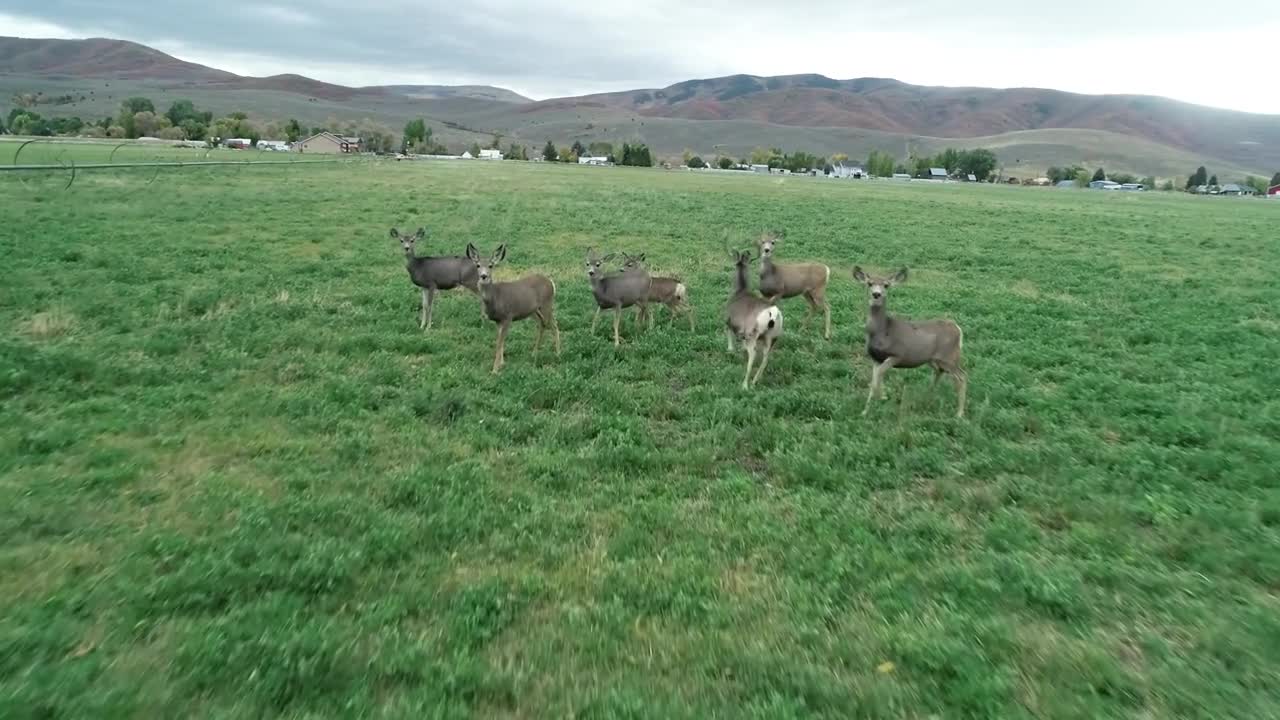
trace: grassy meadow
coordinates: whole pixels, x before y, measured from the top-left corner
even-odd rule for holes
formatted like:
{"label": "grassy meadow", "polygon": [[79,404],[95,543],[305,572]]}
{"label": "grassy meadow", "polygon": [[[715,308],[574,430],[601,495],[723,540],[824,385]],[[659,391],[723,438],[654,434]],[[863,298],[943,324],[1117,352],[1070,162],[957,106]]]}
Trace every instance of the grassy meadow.
{"label": "grassy meadow", "polygon": [[[1280,716],[1280,203],[1164,195],[862,182],[540,165],[419,162],[180,170],[84,173],[66,193],[59,179],[0,182],[0,718],[268,717],[507,718],[1256,718]],[[509,245],[500,280],[537,270],[555,279],[564,354],[532,354],[533,322],[513,326],[503,374],[490,375],[495,332],[465,290],[441,296],[429,334],[417,329],[418,302],[389,228],[429,228],[421,254]],[[763,227],[786,229],[779,258],[830,263],[834,339],[801,328],[803,300],[784,301],[785,332],[754,392],[739,389],[745,358],[725,352],[721,313],[731,282],[723,237],[742,246]],[[866,292],[848,277],[853,263],[878,272],[906,265],[912,276],[889,294],[890,311],[916,317],[950,315],[965,329],[970,417],[957,421],[950,384],[931,390],[928,369],[888,373],[888,399],[860,417],[871,367],[861,348]],[[646,252],[652,271],[686,279],[698,327],[664,324],[638,335],[629,315],[618,351],[604,326],[589,334],[593,303],[581,263],[587,247]]]}

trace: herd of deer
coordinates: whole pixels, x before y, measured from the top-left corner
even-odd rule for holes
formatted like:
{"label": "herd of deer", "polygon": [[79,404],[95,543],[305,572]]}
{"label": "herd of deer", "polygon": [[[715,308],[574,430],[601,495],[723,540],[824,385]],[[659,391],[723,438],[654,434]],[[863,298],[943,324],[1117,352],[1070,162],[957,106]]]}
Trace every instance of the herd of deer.
{"label": "herd of deer", "polygon": [[[734,288],[724,309],[729,352],[733,352],[735,336],[747,352],[747,366],[742,385],[745,390],[757,383],[767,364],[770,352],[782,332],[783,317],[777,301],[802,295],[808,304],[804,327],[820,307],[824,316],[824,339],[831,338],[831,313],[825,294],[831,268],[822,264],[775,264],[774,253],[783,236],[773,231],[758,238],[756,258],[748,251],[728,251],[735,265]],[[406,236],[392,228],[389,235],[402,243],[409,275],[422,292],[420,328],[430,329],[435,292],[465,287],[482,299],[482,314],[499,326],[492,372],[498,373],[504,365],[504,343],[512,322],[534,317],[539,322],[533,352],[537,353],[546,330],[553,332],[556,354],[560,354],[560,333],[554,314],[556,287],[552,279],[536,273],[508,282],[495,282],[492,271],[507,257],[504,244],[486,258],[469,242],[465,256],[416,256],[414,244],[425,237],[425,228]],[[875,364],[863,415],[867,414],[875,396],[884,397],[883,378],[888,369],[932,366],[934,386],[943,375],[948,375],[957,387],[957,417],[964,417],[967,377],[962,365],[963,334],[958,324],[948,319],[913,321],[887,313],[887,289],[906,280],[906,268],[889,277],[871,277],[855,265],[851,277],[869,288],[869,304],[866,325],[866,351]],[[605,266],[618,256],[612,253],[601,257],[590,247],[586,254],[586,272],[597,307],[591,326],[594,333],[601,311],[613,311],[613,340],[616,347],[621,344],[620,329],[623,309],[636,307],[636,325],[655,322],[649,306],[666,305],[673,323],[677,315],[687,315],[691,331],[695,323],[685,284],[678,278],[651,276],[644,267],[645,255],[621,254],[621,268],[610,272]],[[750,288],[749,267],[756,259],[761,261],[758,293]],[[759,352],[759,365],[751,376]]]}

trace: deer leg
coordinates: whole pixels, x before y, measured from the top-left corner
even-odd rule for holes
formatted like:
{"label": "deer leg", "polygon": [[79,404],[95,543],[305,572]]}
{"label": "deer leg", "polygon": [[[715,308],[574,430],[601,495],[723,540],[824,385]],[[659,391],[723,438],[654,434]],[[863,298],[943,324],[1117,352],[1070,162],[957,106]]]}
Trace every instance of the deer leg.
{"label": "deer leg", "polygon": [[621,320],[622,309],[621,305],[615,306],[614,331],[614,343],[615,347],[620,347],[620,341],[619,328]]}
{"label": "deer leg", "polygon": [[420,309],[420,330],[426,330],[426,320],[428,301],[428,290],[422,287],[421,291],[422,297]]}
{"label": "deer leg", "polygon": [[748,381],[751,376],[751,371],[755,360],[757,339],[753,337],[746,339],[744,343],[747,352],[748,358],[747,366],[742,385],[743,390],[750,388]]}
{"label": "deer leg", "polygon": [[505,320],[499,323],[498,330],[495,357],[492,372],[496,375],[505,363],[504,354],[504,348],[506,335],[510,326],[510,320]]}
{"label": "deer leg", "polygon": [[957,367],[950,372],[952,379],[956,386],[958,407],[956,417],[963,418],[966,405],[967,387],[967,374],[964,370]]}
{"label": "deer leg", "polygon": [[[641,302],[639,305],[640,310],[639,311],[638,320],[644,318],[648,320],[649,327],[652,327],[653,322],[653,318],[650,312],[647,302]],[[642,323],[638,323],[637,332],[643,331]]]}
{"label": "deer leg", "polygon": [[695,322],[694,311],[691,305],[682,302],[682,309],[688,316],[690,329],[692,332],[695,328]]}
{"label": "deer leg", "polygon": [[561,346],[560,333],[557,322],[554,315],[554,308],[550,307],[547,311],[547,315],[548,321],[552,328],[555,350],[557,357],[559,357],[561,353]]}
{"label": "deer leg", "polygon": [[727,346],[727,351],[731,353],[734,352],[734,331],[730,328],[726,328]]}
{"label": "deer leg", "polygon": [[538,322],[538,326],[535,337],[535,341],[533,350],[534,358],[536,359],[546,326],[546,321],[542,311],[541,310],[534,313]]}
{"label": "deer leg", "polygon": [[601,307],[597,306],[593,319],[591,329],[592,334],[594,334],[601,311]]}
{"label": "deer leg", "polygon": [[868,414],[871,403],[879,390],[883,396],[882,382],[884,373],[889,369],[892,368],[895,361],[893,357],[888,357],[884,362],[874,366],[867,399],[863,412],[864,416]]}
{"label": "deer leg", "polygon": [[824,314],[824,339],[831,340],[831,311],[829,302],[825,299],[825,290],[816,294],[816,301],[822,306]]}
{"label": "deer leg", "polygon": [[430,330],[433,323],[433,312],[435,293],[435,288],[429,288],[425,290],[426,298],[426,303],[425,308],[426,316],[425,329]]}
{"label": "deer leg", "polygon": [[931,389],[936,388],[937,385],[940,379],[946,372],[940,365],[934,365],[934,372],[933,379],[931,383]]}
{"label": "deer leg", "polygon": [[752,384],[757,384],[764,370],[767,365],[771,349],[773,344],[773,340],[766,338],[765,342],[763,355]]}

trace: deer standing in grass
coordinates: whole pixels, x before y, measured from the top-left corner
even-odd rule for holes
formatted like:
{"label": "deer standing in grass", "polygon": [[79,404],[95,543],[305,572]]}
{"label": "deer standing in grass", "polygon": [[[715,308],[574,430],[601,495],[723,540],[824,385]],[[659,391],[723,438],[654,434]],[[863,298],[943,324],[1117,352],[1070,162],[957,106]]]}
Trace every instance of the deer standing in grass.
{"label": "deer standing in grass", "polygon": [[415,243],[425,238],[425,228],[419,228],[414,235],[402,235],[393,227],[390,231],[391,237],[400,241],[405,254],[407,269],[413,283],[421,288],[422,300],[420,319],[420,329],[426,330],[431,328],[435,293],[441,290],[450,290],[461,286],[479,295],[478,281],[474,264],[465,257],[457,256],[425,256],[419,257],[415,255]]}
{"label": "deer standing in grass", "polygon": [[640,307],[640,317],[646,314],[651,282],[647,271],[640,265],[619,273],[605,273],[602,266],[614,258],[616,254],[610,253],[602,258],[596,254],[594,248],[588,248],[586,259],[586,271],[597,306],[591,329],[594,334],[601,310],[612,309],[614,313],[613,333],[615,347],[620,346],[620,328],[622,309],[636,305]]}
{"label": "deer standing in grass", "polygon": [[[691,332],[694,328],[694,319],[693,308],[688,303],[687,288],[678,278],[672,277],[650,276],[651,283],[648,298],[648,303],[664,305],[668,308],[672,325],[678,313],[687,315]],[[623,272],[642,269],[645,255],[632,256],[623,252]],[[650,328],[652,328],[656,312],[648,314],[646,306]],[[638,315],[637,322],[641,321]]]}
{"label": "deer standing in grass", "polygon": [[931,364],[934,370],[933,387],[944,373],[949,375],[956,386],[958,401],[957,417],[963,417],[966,403],[967,377],[962,365],[963,334],[961,328],[951,319],[914,321],[890,315],[886,309],[888,288],[906,281],[907,269],[903,268],[889,278],[869,277],[856,265],[851,272],[855,280],[866,284],[869,290],[869,307],[866,325],[866,351],[876,364],[873,370],[867,401],[862,414],[866,415],[876,394],[884,398],[883,381],[885,372],[893,368],[913,368]]}
{"label": "deer standing in grass", "polygon": [[534,346],[535,358],[540,346],[546,328],[553,330],[556,355],[561,355],[560,334],[554,315],[555,284],[548,278],[539,274],[529,275],[510,282],[494,282],[493,269],[505,259],[506,251],[505,244],[501,245],[486,259],[482,258],[474,245],[469,243],[466,252],[476,271],[485,312],[489,319],[498,324],[497,342],[492,373],[498,373],[505,363],[504,350],[506,336],[512,322],[535,316],[539,323]]}
{"label": "deer standing in grass", "polygon": [[761,259],[760,292],[763,297],[771,302],[803,295],[810,306],[801,327],[806,328],[812,315],[821,307],[824,313],[824,338],[829,340],[831,336],[831,318],[830,307],[825,297],[826,287],[830,274],[830,269],[827,265],[813,263],[795,264],[778,264],[772,261],[776,246],[781,242],[783,235],[779,232],[766,232],[757,241],[759,255]]}
{"label": "deer standing in grass", "polygon": [[[730,254],[735,264],[735,278],[734,291],[726,305],[726,331],[729,352],[734,352],[734,336],[738,337],[746,349],[748,361],[742,387],[747,389],[758,381],[767,364],[771,349],[782,332],[782,314],[779,308],[771,302],[761,298],[751,291],[748,276],[749,266],[752,259],[749,251],[738,252],[730,250]],[[750,379],[752,367],[755,361],[757,350],[763,344],[763,355],[754,379]]]}

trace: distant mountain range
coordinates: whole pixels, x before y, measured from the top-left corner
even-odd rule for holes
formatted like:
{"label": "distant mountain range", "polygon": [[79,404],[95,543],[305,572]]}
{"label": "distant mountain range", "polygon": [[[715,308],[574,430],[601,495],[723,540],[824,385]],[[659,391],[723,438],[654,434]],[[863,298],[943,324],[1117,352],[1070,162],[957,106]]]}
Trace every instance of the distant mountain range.
{"label": "distant mountain range", "polygon": [[[42,113],[109,112],[125,91],[188,97],[222,112],[237,109],[270,118],[293,117],[317,123],[329,117],[369,117],[395,126],[420,115],[442,130],[445,141],[469,142],[495,133],[524,144],[602,140],[644,141],[663,154],[678,154],[686,147],[703,154],[744,154],[757,145],[824,153],[843,151],[856,158],[873,150],[931,152],[936,148],[985,146],[996,149],[1009,172],[1039,173],[1049,164],[1080,164],[1161,176],[1186,175],[1202,163],[1227,174],[1267,174],[1280,170],[1280,118],[1197,106],[1160,97],[1132,95],[1082,95],[1052,90],[925,87],[879,78],[839,80],[813,74],[770,77],[742,75],[685,81],[666,87],[536,101],[497,87],[392,85],[351,88],[296,75],[246,77],[181,60],[137,43],[109,39],[59,40],[0,38],[0,109],[14,92],[61,93],[90,90],[83,107],[42,107]],[[116,88],[104,95],[107,78],[116,80]]]}

